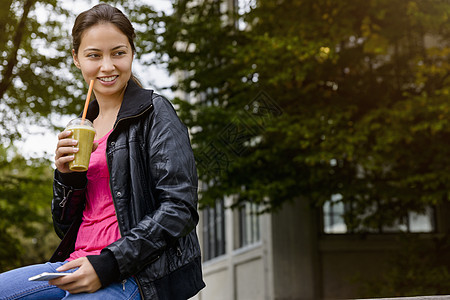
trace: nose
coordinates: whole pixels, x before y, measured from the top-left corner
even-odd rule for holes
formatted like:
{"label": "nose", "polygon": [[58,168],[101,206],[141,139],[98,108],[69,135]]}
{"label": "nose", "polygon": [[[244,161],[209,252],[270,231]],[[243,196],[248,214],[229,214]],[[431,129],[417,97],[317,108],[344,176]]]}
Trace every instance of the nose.
{"label": "nose", "polygon": [[105,56],[102,61],[101,67],[101,71],[107,73],[105,72],[110,72],[114,70],[115,68],[114,64],[111,58],[106,56]]}

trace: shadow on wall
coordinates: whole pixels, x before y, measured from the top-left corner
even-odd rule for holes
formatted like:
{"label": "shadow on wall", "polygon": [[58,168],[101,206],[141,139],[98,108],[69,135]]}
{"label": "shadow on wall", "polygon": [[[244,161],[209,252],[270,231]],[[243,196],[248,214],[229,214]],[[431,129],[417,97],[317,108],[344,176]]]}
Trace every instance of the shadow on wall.
{"label": "shadow on wall", "polygon": [[406,297],[419,296],[412,298],[403,298],[401,299],[450,299],[450,296],[420,296],[421,295],[450,295],[450,235],[444,235],[428,241],[421,239],[416,236],[406,236],[401,240],[399,250],[394,252],[388,260],[388,268],[384,275],[376,280],[368,280],[356,275],[352,281],[359,286],[359,294],[363,297]]}

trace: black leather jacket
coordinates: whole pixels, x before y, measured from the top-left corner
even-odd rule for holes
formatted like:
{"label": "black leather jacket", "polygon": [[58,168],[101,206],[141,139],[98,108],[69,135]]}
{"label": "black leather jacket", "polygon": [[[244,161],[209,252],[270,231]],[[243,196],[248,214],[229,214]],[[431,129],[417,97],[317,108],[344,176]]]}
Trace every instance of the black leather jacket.
{"label": "black leather jacket", "polygon": [[[199,242],[195,229],[199,218],[197,210],[197,177],[194,159],[186,127],[181,123],[169,101],[150,90],[143,89],[130,80],[113,130],[108,139],[106,152],[110,178],[110,186],[122,238],[103,249],[99,257],[113,255],[119,273],[114,279],[123,280],[134,275],[143,299],[189,299],[205,286],[202,277]],[[52,212],[55,229],[59,237],[65,237],[50,261],[64,261],[73,250],[76,236],[80,223],[85,200],[86,173],[62,174],[55,170],[54,190],[52,205]],[[94,99],[89,107],[87,118],[93,120],[98,114],[98,105]],[[103,263],[110,264],[106,258]]]}

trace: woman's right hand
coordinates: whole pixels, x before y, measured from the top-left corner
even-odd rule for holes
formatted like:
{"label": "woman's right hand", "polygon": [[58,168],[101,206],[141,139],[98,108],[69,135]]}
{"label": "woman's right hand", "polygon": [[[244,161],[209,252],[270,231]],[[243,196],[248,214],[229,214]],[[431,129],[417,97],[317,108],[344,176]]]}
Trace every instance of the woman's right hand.
{"label": "woman's right hand", "polygon": [[74,158],[74,153],[78,152],[78,148],[73,146],[75,146],[78,144],[77,140],[71,139],[72,132],[67,130],[66,130],[58,134],[58,141],[57,146],[55,152],[55,164],[58,171],[62,173],[66,173],[73,172],[69,168],[69,164]]}

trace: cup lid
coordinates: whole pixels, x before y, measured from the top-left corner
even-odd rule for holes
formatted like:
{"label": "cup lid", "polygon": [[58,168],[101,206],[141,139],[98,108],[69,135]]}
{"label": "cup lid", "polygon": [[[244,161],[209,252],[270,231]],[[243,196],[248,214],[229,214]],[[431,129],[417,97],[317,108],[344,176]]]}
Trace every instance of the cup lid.
{"label": "cup lid", "polygon": [[77,118],[70,120],[66,127],[67,128],[75,126],[86,126],[94,128],[93,124],[90,120],[86,119],[82,120],[82,118]]}

